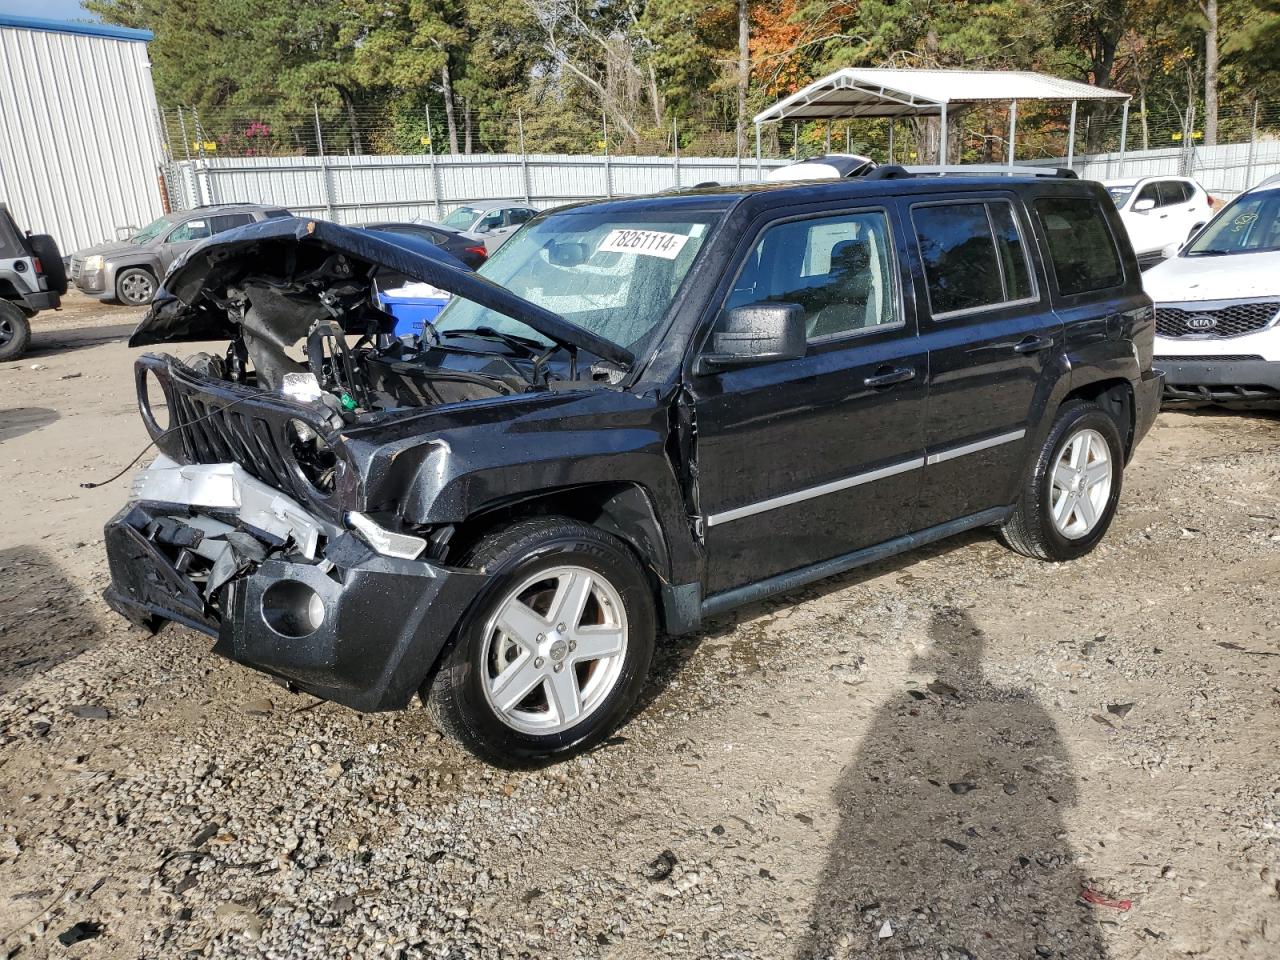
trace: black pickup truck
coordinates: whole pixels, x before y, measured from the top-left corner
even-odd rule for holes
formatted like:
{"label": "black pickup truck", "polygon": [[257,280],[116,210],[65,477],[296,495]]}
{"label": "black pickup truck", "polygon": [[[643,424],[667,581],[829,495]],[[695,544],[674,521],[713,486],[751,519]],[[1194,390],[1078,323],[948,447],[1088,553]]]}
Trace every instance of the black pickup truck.
{"label": "black pickup truck", "polygon": [[[111,606],[140,625],[177,621],[214,636],[218,652],[319,696],[366,711],[404,708],[420,692],[443,728],[497,764],[541,763],[597,744],[634,708],[659,633],[682,634],[726,610],[976,527],[994,527],[1014,550],[1049,561],[1081,557],[1103,537],[1117,509],[1123,468],[1157,413],[1162,375],[1151,368],[1154,319],[1126,233],[1101,186],[1065,177],[923,177],[889,166],[861,180],[711,189],[574,206],[537,216],[473,275],[377,236],[318,221],[276,218],[207,240],[174,266],[131,344],[226,339],[225,354],[143,355],[135,366],[141,414],[161,453],[135,480],[132,500],[107,526]],[[393,272],[452,290],[453,301],[420,340],[399,340],[371,294],[378,272]]]}

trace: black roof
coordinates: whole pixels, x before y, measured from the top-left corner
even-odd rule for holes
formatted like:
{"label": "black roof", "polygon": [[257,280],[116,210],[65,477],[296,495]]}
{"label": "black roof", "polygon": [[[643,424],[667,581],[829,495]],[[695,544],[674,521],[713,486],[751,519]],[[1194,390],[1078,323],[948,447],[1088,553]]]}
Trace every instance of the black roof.
{"label": "black roof", "polygon": [[1074,184],[1091,191],[1095,185],[1072,176],[1013,176],[990,174],[961,175],[949,173],[945,176],[914,174],[900,167],[881,166],[868,177],[842,179],[725,184],[698,187],[654,194],[575,203],[556,208],[556,213],[589,207],[593,213],[608,213],[615,209],[621,214],[642,203],[647,209],[725,210],[751,200],[759,202],[767,199],[786,204],[830,202],[851,199],[973,190],[1012,189]]}

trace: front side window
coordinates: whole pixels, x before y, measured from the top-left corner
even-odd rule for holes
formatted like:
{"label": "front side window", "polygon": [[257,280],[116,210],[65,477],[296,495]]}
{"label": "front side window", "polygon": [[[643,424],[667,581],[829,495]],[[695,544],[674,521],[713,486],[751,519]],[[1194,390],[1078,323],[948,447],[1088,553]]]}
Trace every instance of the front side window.
{"label": "front side window", "polygon": [[1157,182],[1150,182],[1143,186],[1135,200],[1135,205],[1144,201],[1149,201],[1156,206],[1160,206],[1160,200],[1159,187]]}
{"label": "front side window", "polygon": [[1034,296],[1028,260],[1011,204],[1005,200],[915,206],[911,214],[923,265],[931,310],[934,318],[1025,300]]}
{"label": "front side window", "polygon": [[768,227],[749,255],[725,307],[733,307],[764,302],[794,303],[804,308],[809,340],[839,336],[901,323],[894,286],[893,252],[886,214],[878,210],[830,217],[791,221]]}
{"label": "front side window", "polygon": [[1037,198],[1034,205],[1044,231],[1056,280],[1061,294],[1070,295],[1114,287],[1123,283],[1124,275],[1118,251],[1101,206],[1093,199],[1071,197]]}
{"label": "front side window", "polygon": [[1280,249],[1280,190],[1270,189],[1240,196],[1224,208],[1197,236],[1184,252],[1186,256],[1208,256],[1275,251]]}
{"label": "front side window", "polygon": [[[600,213],[589,207],[550,216],[517,232],[477,270],[480,275],[584,328],[640,355],[656,335],[676,293],[720,213],[703,211],[644,210],[639,206],[628,212]],[[441,332],[487,328],[551,344],[546,338],[522,323],[466,299],[454,297],[435,325]]]}
{"label": "front side window", "polygon": [[166,238],[166,242],[170,243],[197,240],[208,238],[211,234],[209,220],[190,220],[175,228]]}

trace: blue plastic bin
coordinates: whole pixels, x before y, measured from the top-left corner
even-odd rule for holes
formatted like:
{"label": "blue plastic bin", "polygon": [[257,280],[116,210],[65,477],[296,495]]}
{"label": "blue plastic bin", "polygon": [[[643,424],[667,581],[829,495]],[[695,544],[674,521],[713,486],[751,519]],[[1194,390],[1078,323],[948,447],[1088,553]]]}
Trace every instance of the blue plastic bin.
{"label": "blue plastic bin", "polygon": [[448,298],[391,296],[384,293],[381,298],[384,307],[396,320],[394,335],[400,337],[411,335],[424,336],[425,325],[433,323],[436,317],[449,302]]}

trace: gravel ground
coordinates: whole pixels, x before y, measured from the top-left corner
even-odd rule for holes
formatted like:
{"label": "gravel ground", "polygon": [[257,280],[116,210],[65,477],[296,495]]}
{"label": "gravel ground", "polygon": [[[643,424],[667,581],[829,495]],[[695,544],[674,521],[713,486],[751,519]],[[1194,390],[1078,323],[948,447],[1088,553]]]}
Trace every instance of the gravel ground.
{"label": "gravel ground", "polygon": [[0,368],[0,466],[5,507],[0,560],[0,957],[551,957],[1272,958],[1280,956],[1280,601],[1280,417],[1219,412],[1164,413],[1127,473],[1120,517],[1101,549],[1072,565],[1040,564],[1011,554],[986,534],[961,538],[718,619],[701,635],[665,642],[642,710],[595,754],[537,772],[512,774],[483,766],[438,736],[423,709],[369,717],[282,690],[260,675],[212,656],[204,636],[172,627],[154,638],[125,626],[104,607],[101,525],[125,498],[125,481],[94,491],[77,485],[115,472],[146,440],[133,408],[127,334],[137,314],[72,298],[65,313],[36,321],[33,354]]}

